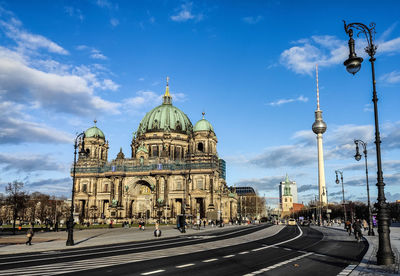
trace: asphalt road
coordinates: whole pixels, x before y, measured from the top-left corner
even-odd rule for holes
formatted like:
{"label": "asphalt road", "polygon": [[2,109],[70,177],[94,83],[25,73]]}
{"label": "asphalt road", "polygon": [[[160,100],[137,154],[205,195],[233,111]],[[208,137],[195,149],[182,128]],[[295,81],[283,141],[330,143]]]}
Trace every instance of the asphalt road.
{"label": "asphalt road", "polygon": [[313,275],[338,275],[349,265],[358,263],[368,248],[367,243],[359,243],[342,233],[339,238],[335,232],[332,236],[329,232],[324,234],[317,230],[309,227],[287,226],[275,235],[267,237],[262,235],[269,230],[267,225],[261,225],[246,228],[232,229],[215,233],[211,236],[205,234],[129,243],[47,252],[0,256],[0,275],[55,275],[60,274],[81,275],[207,275]]}

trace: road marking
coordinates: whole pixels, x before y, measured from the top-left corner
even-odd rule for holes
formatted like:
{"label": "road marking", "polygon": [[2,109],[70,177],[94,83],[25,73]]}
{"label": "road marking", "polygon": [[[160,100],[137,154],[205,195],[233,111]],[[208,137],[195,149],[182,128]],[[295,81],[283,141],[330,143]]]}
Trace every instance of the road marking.
{"label": "road marking", "polygon": [[187,264],[176,266],[176,268],[182,268],[192,266],[196,264],[193,263],[189,263],[191,264]]}
{"label": "road marking", "polygon": [[293,249],[285,248],[284,249],[284,250],[291,251]]}
{"label": "road marking", "polygon": [[210,259],[202,261],[202,262],[206,263],[211,262],[218,260],[217,258],[213,258],[215,259]]}
{"label": "road marking", "polygon": [[237,253],[241,255],[249,253],[249,251],[245,251],[243,252]]}
{"label": "road marking", "polygon": [[284,265],[297,260],[301,259],[310,255],[314,253],[307,253],[302,255],[301,255],[297,257],[290,259],[274,265],[272,266],[267,267],[250,273],[243,275],[246,276],[252,276],[263,273],[264,272]]}
{"label": "road marking", "polygon": [[234,255],[227,255],[222,258],[230,258],[236,256]]}
{"label": "road marking", "polygon": [[337,275],[339,276],[339,275],[341,276],[348,275],[355,269],[357,265],[352,264],[350,265],[349,265],[343,270]]}
{"label": "road marking", "polygon": [[157,271],[152,271],[144,273],[141,273],[141,275],[149,275],[162,272],[166,271],[164,270],[155,270]]}
{"label": "road marking", "polygon": [[[44,276],[55,275],[65,273],[70,273],[92,269],[108,267],[118,265],[131,263],[157,259],[164,256],[177,255],[192,253],[193,249],[191,245],[184,245],[181,247],[177,247],[165,249],[158,249],[154,251],[137,253],[130,253],[123,255],[110,256],[90,259],[90,262],[86,259],[74,261],[68,261],[64,260],[53,264],[38,265],[11,269],[0,271],[0,275],[8,275],[13,276],[17,274],[20,275],[37,275]],[[229,238],[225,240],[213,242],[209,242],[205,241],[203,250],[199,249],[195,251],[201,251],[216,249],[224,247],[232,246],[245,243],[243,237],[238,237],[236,238]],[[66,258],[70,256],[57,256],[60,252],[55,254],[55,257],[50,258],[50,255],[38,255],[39,259],[57,259]],[[256,239],[261,239],[260,232],[256,232],[255,233],[245,234]],[[272,234],[267,231],[268,236],[276,235],[285,228],[282,227]],[[16,262],[23,262],[38,261],[38,259],[33,260],[19,260]],[[75,256],[90,255],[92,254],[72,254]],[[111,252],[116,252],[115,248],[113,245]],[[63,267],[64,271],[58,271],[59,267]],[[181,239],[174,244],[180,243],[184,243]],[[7,262],[2,263],[15,263],[15,260]],[[140,248],[146,248],[151,246],[143,246]],[[123,251],[128,250],[124,248],[124,249],[118,251]],[[93,254],[100,254],[99,251]],[[261,238],[265,238],[264,233]],[[0,254],[0,260],[2,259]],[[228,235],[233,233],[223,235]]]}

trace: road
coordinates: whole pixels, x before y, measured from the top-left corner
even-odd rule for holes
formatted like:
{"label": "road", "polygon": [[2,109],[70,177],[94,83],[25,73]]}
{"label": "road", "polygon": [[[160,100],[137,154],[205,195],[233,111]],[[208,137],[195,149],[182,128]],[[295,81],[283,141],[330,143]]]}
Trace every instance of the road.
{"label": "road", "polygon": [[207,275],[309,275],[346,275],[346,269],[359,262],[369,246],[366,242],[358,242],[341,231],[295,226],[280,227],[265,225],[250,226],[252,227],[228,229],[210,234],[204,234],[185,236],[180,236],[171,238],[94,247],[0,256],[0,275],[102,275]]}

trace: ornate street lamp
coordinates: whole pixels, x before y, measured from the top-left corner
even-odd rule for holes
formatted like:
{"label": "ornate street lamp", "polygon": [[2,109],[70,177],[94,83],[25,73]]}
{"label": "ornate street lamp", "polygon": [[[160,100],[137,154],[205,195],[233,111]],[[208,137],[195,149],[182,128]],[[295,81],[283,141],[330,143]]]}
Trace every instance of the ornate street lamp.
{"label": "ornate street lamp", "polygon": [[[340,173],[341,177],[342,190],[343,200],[344,216],[345,223],[347,222],[347,217],[345,201],[344,192],[343,176],[343,172],[338,170],[335,170],[336,178],[335,183],[338,184],[340,183],[338,177],[338,173]],[[344,224],[344,228],[345,226],[346,224]]]}
{"label": "ornate street lamp", "polygon": [[366,175],[367,193],[368,199],[368,205],[369,225],[368,235],[371,236],[372,236],[376,235],[374,233],[372,219],[372,212],[370,202],[369,183],[368,179],[368,175],[367,156],[367,143],[366,143],[361,140],[355,140],[354,142],[356,145],[356,153],[354,157],[355,157],[356,161],[360,161],[362,156],[361,155],[359,152],[359,144],[361,144],[363,148],[364,157],[365,161]]}
{"label": "ornate street lamp", "polygon": [[74,150],[74,157],[73,176],[72,195],[72,199],[70,211],[70,217],[68,222],[68,238],[66,242],[67,247],[68,246],[73,246],[74,244],[73,235],[74,219],[73,215],[74,211],[74,190],[75,186],[76,164],[76,157],[77,149],[79,146],[78,140],[81,141],[81,147],[79,153],[80,156],[86,156],[90,153],[89,148],[85,150],[84,141],[85,137],[85,133],[83,131],[82,133],[78,134],[76,138],[75,137]]}
{"label": "ornate street lamp", "polygon": [[352,23],[348,24],[344,21],[345,32],[349,35],[349,48],[350,52],[349,57],[344,63],[348,72],[352,73],[353,75],[359,71],[361,67],[362,59],[356,56],[353,37],[353,29],[359,31],[357,35],[361,34],[361,33],[365,35],[368,44],[365,49],[366,53],[370,56],[369,60],[371,64],[372,74],[373,96],[372,100],[374,104],[375,135],[375,139],[377,160],[377,177],[378,197],[378,203],[375,205],[378,210],[378,217],[379,248],[377,254],[377,261],[378,265],[389,265],[394,263],[394,255],[391,248],[390,237],[390,231],[389,227],[390,219],[388,207],[384,193],[384,187],[381,157],[381,153],[380,144],[381,144],[379,128],[378,117],[376,85],[374,63],[376,59],[374,57],[377,48],[374,42],[375,28],[375,24],[371,23],[369,27],[361,23]]}

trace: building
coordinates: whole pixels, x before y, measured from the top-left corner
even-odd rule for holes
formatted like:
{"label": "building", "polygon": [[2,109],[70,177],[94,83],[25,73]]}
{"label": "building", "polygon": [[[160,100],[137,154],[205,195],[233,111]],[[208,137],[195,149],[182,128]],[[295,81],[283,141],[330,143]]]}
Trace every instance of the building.
{"label": "building", "polygon": [[85,131],[84,148],[90,151],[88,156],[79,156],[76,166],[75,197],[75,215],[81,221],[99,222],[120,221],[134,221],[140,219],[147,219],[151,221],[158,219],[173,222],[180,213],[196,218],[221,219],[225,221],[237,216],[237,195],[229,190],[226,183],[225,161],[219,158],[217,151],[217,137],[211,124],[204,117],[193,126],[187,115],[178,108],[173,106],[167,79],[167,84],[162,104],[149,111],[141,121],[132,138],[130,156],[126,157],[121,148],[115,159],[108,161],[108,154],[109,144],[103,132],[95,125]]}
{"label": "building", "polygon": [[290,181],[287,173],[285,179],[285,180],[281,182],[280,181],[279,190],[279,197],[281,205],[282,203],[282,196],[284,193],[284,185],[290,185],[291,192],[293,199],[293,203],[298,203],[297,185],[295,181]]}
{"label": "building", "polygon": [[[291,186],[289,181],[285,181],[280,185],[283,186],[283,193],[281,197],[281,211],[282,209],[281,217],[286,217],[290,216],[293,211],[293,198],[291,190]],[[289,180],[288,176],[286,174],[286,180]]]}

